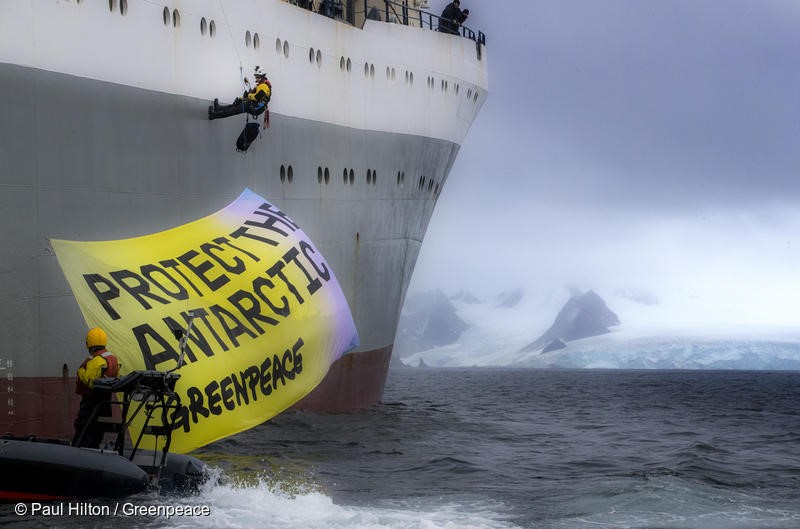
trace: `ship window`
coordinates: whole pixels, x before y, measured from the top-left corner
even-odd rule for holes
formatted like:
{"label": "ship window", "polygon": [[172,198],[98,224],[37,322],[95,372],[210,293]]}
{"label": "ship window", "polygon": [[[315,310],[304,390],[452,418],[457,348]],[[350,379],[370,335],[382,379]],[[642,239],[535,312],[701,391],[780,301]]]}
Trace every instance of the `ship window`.
{"label": "ship window", "polygon": [[434,195],[438,196],[440,188],[439,184],[438,182],[435,186],[434,191]]}
{"label": "ship window", "polygon": [[372,180],[372,173],[371,169],[368,169],[367,171],[367,175],[366,180],[367,178],[367,183],[370,184]]}
{"label": "ship window", "polygon": [[428,182],[428,191],[431,191],[433,187],[434,183],[433,179]]}
{"label": "ship window", "polygon": [[284,182],[286,178],[286,169],[284,165],[281,165],[280,168],[280,178],[281,182]]}
{"label": "ship window", "polygon": [[288,167],[287,174],[287,179],[290,184],[293,180],[293,168],[290,164]]}
{"label": "ship window", "polygon": [[425,181],[425,177],[421,175],[418,183],[418,187],[420,190],[424,188]]}
{"label": "ship window", "polygon": [[112,13],[115,10],[116,6],[116,1],[114,0],[108,0],[108,3],[109,9]]}
{"label": "ship window", "polygon": [[390,69],[387,65],[386,70],[386,76],[387,80],[390,79]]}
{"label": "ship window", "polygon": [[201,35],[205,35],[207,31],[207,22],[204,16],[201,18],[200,27]]}
{"label": "ship window", "polygon": [[213,20],[211,20],[209,26],[209,34],[211,38],[215,37],[216,32],[216,28],[215,21]]}
{"label": "ship window", "polygon": [[164,7],[163,12],[163,22],[165,26],[169,24],[170,18],[171,18],[169,9],[166,7]]}
{"label": "ship window", "polygon": [[346,65],[346,69],[348,73],[351,71],[352,64],[350,58],[347,58]]}
{"label": "ship window", "polygon": [[127,12],[128,7],[127,0],[120,0],[120,15],[125,16]]}
{"label": "ship window", "polygon": [[260,38],[257,32],[253,36],[253,45],[254,49],[258,49],[260,46]]}
{"label": "ship window", "polygon": [[472,89],[468,89],[467,95],[467,99],[470,99],[472,96]]}
{"label": "ship window", "polygon": [[375,69],[374,64],[371,64],[370,67],[370,78],[374,78],[375,73]]}
{"label": "ship window", "polygon": [[460,88],[460,84],[457,83],[455,86],[455,94],[457,95],[459,92]]}
{"label": "ship window", "polygon": [[473,97],[475,102],[477,102],[479,94],[477,90],[476,90]]}
{"label": "ship window", "polygon": [[352,169],[350,169],[349,174],[349,181],[350,185],[353,185],[354,183],[354,170]]}
{"label": "ship window", "polygon": [[399,170],[397,173],[397,179],[396,177],[397,183],[398,188],[401,184],[401,173]]}
{"label": "ship window", "polygon": [[247,29],[245,36],[245,43],[247,47],[250,47],[251,45],[252,39],[251,32],[248,30]]}
{"label": "ship window", "polygon": [[377,175],[377,171],[375,170],[373,170],[372,177],[372,183],[374,184],[376,183]]}
{"label": "ship window", "polygon": [[172,14],[172,18],[173,26],[174,27],[176,28],[180,26],[180,15],[179,10],[175,9]]}
{"label": "ship window", "polygon": [[315,49],[311,48],[309,50],[309,62],[312,63],[313,63],[314,59],[314,50]]}
{"label": "ship window", "polygon": [[284,41],[283,46],[283,52],[285,57],[288,58],[289,56],[289,46],[288,41]]}
{"label": "ship window", "polygon": [[326,167],[324,170],[324,180],[326,184],[328,184],[330,179],[330,173],[328,168]]}
{"label": "ship window", "polygon": [[322,57],[321,52],[322,51],[318,50],[316,52],[316,62],[318,67],[321,67],[321,61]]}
{"label": "ship window", "polygon": [[340,64],[340,70],[344,71],[345,67],[345,59],[342,55],[342,57],[340,57],[340,61],[339,66]]}
{"label": "ship window", "polygon": [[366,78],[369,74],[369,65],[370,64],[366,63],[364,65],[364,74]]}
{"label": "ship window", "polygon": [[278,54],[280,54],[282,50],[282,45],[281,40],[280,38],[276,38],[276,44],[275,46],[277,55]]}
{"label": "ship window", "polygon": [[321,166],[318,166],[317,175],[318,183],[322,184],[323,175]]}
{"label": "ship window", "polygon": [[346,184],[347,184],[348,180],[348,173],[346,167],[343,171],[343,183]]}
{"label": "ship window", "polygon": [[396,72],[395,68],[392,68],[391,71],[391,79],[394,81],[396,78]]}

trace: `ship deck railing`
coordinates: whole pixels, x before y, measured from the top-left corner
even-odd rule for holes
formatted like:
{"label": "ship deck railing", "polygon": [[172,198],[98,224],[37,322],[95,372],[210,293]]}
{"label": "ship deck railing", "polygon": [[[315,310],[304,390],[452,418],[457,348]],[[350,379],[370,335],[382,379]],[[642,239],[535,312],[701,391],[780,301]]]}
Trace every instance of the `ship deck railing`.
{"label": "ship deck railing", "polygon": [[[397,2],[390,0],[384,0],[385,8],[385,20],[394,20],[404,25],[415,25],[437,31],[442,21],[449,23],[454,22],[426,11],[407,6],[407,2]],[[461,36],[472,40],[478,43],[485,45],[485,34],[481,31],[476,32],[468,27],[458,24],[458,31]],[[365,10],[366,8],[366,0],[365,1]]]}
{"label": "ship deck railing", "polygon": [[[368,19],[424,28],[437,32],[442,20],[447,23],[452,22],[437,15],[408,5],[408,0],[383,0],[384,8],[379,10],[380,0],[285,0],[294,5],[343,22],[355,25],[362,25]],[[468,27],[458,24],[458,35],[485,46],[486,42],[486,35],[481,31],[476,31]]]}

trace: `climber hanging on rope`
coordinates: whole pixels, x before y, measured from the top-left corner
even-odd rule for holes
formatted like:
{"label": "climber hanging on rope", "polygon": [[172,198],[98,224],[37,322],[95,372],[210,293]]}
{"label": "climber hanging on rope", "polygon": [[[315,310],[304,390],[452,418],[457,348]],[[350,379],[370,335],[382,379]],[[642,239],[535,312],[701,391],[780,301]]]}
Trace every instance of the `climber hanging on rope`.
{"label": "climber hanging on rope", "polygon": [[263,70],[257,65],[254,70],[255,86],[251,88],[249,81],[245,76],[244,82],[248,90],[246,90],[241,98],[236,98],[233,103],[226,105],[220,105],[217,98],[214,102],[213,106],[209,106],[208,112],[208,116],[210,120],[223,118],[240,114],[245,113],[255,118],[264,113],[264,118],[263,129],[269,128],[269,111],[268,106],[271,96],[272,87]]}

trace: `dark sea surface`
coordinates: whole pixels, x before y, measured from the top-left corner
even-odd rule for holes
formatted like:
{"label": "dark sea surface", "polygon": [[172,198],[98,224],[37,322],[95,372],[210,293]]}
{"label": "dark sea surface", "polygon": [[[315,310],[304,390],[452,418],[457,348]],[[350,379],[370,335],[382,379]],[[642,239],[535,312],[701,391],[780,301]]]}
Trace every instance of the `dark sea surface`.
{"label": "dark sea surface", "polygon": [[143,496],[130,500],[137,505],[205,505],[212,512],[208,517],[75,516],[15,516],[10,506],[2,507],[0,524],[12,527],[159,527],[430,529],[517,528],[783,528],[800,529],[800,372],[757,372],[458,369],[405,369],[390,371],[383,405],[352,415],[322,415],[290,411],[264,425],[202,449],[194,455],[221,467],[223,485],[210,486],[198,496],[187,499]]}

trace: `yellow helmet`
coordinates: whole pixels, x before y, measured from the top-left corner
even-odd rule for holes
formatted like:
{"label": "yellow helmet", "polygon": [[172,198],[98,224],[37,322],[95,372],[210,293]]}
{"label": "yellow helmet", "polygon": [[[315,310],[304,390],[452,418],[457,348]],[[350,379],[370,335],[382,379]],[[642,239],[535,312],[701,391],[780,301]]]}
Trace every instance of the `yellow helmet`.
{"label": "yellow helmet", "polygon": [[105,347],[107,344],[107,334],[100,328],[96,327],[89,330],[86,336],[86,343],[87,349],[91,349],[95,347]]}

